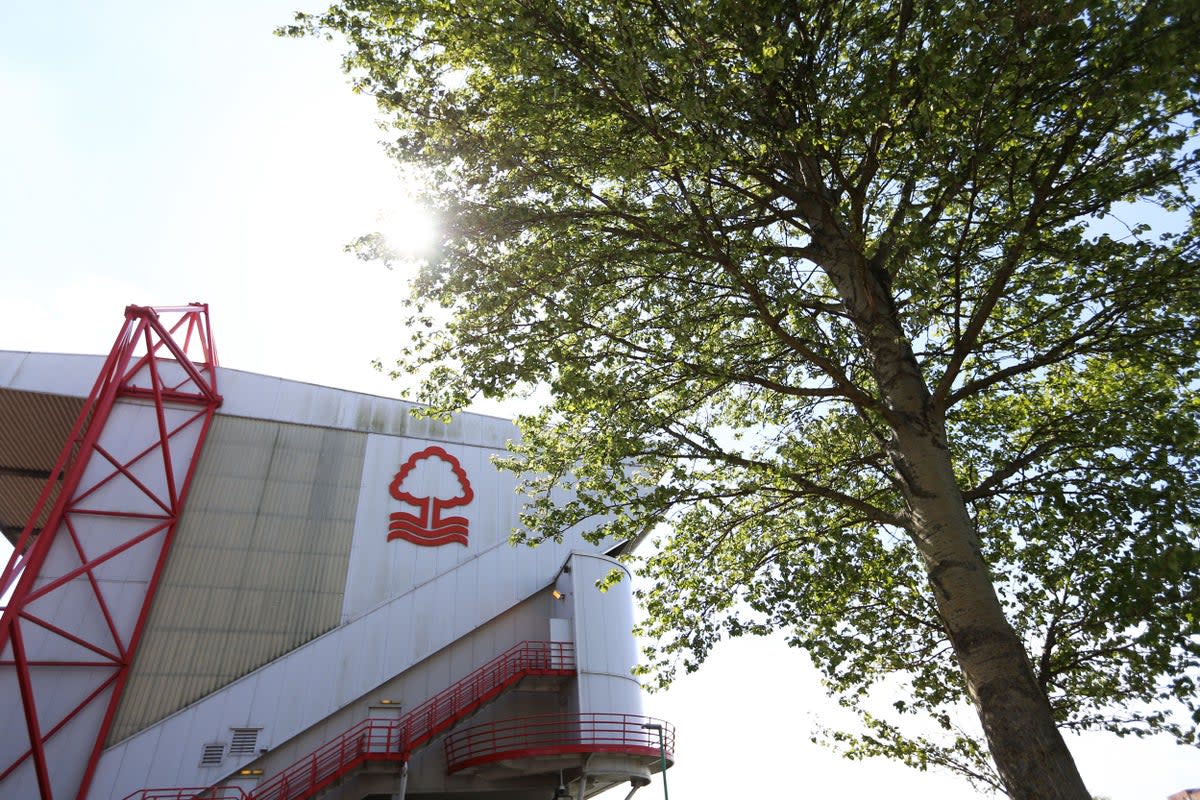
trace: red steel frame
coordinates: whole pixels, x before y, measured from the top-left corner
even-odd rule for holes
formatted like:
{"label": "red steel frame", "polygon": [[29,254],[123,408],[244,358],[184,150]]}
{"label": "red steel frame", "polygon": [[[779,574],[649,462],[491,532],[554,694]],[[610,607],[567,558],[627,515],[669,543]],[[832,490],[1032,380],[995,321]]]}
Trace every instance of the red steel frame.
{"label": "red steel frame", "polygon": [[[0,764],[0,783],[29,758],[33,763],[42,800],[54,800],[48,744],[70,724],[87,725],[91,715],[80,719],[81,712],[104,709],[99,725],[87,731],[91,751],[71,755],[87,762],[78,786],[58,786],[59,798],[85,798],[120,700],[213,415],[222,402],[217,390],[217,357],[205,304],[168,307],[127,306],[125,321],[0,579],[0,592],[16,587],[0,622],[0,675],[15,675],[31,746],[11,763]],[[123,632],[113,612],[115,597],[109,596],[96,571],[139,544],[158,536],[159,545],[133,625]],[[28,608],[59,591],[64,598],[77,594],[81,579],[86,580],[94,607],[108,628],[91,637],[63,629]],[[116,405],[130,404],[146,410],[152,443],[131,457],[117,458],[100,439]],[[36,687],[33,672],[53,677],[55,671],[89,675],[91,691],[74,707],[47,720],[38,712],[56,689],[53,680]],[[46,641],[47,632],[88,653],[87,657],[30,659],[25,651],[28,634]],[[53,544],[65,540],[80,564],[58,577],[41,576]],[[130,529],[119,544],[107,540],[103,548],[88,541],[88,526],[96,521],[118,527],[125,523]],[[103,494],[131,498],[126,509],[96,499]],[[54,501],[41,533],[34,538],[34,526],[52,497]],[[79,486],[89,466],[89,486]],[[56,478],[61,477],[61,488],[55,493]]]}

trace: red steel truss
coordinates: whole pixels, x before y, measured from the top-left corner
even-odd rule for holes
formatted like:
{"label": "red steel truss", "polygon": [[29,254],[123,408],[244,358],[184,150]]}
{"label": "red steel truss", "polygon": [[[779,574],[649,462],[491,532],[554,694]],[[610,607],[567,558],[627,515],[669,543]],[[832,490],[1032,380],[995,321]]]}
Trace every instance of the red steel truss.
{"label": "red steel truss", "polygon": [[[573,643],[566,642],[525,641],[516,645],[399,718],[391,719],[367,718],[260,784],[245,796],[251,800],[304,800],[369,761],[407,762],[412,753],[525,678],[531,676],[571,677],[576,673]],[[206,790],[190,788],[139,790],[122,800],[190,800],[194,798],[227,797],[223,792],[241,792],[235,787],[218,786]]]}
{"label": "red steel truss", "polygon": [[[85,798],[120,699],[208,429],[221,398],[217,391],[217,360],[206,304],[174,307],[127,307],[125,322],[0,579],[0,592],[16,585],[0,624],[0,696],[23,709],[24,725],[12,724],[0,739],[0,796],[13,796],[18,785],[28,786],[31,769],[42,800]],[[40,535],[32,531],[45,506],[53,502]]]}

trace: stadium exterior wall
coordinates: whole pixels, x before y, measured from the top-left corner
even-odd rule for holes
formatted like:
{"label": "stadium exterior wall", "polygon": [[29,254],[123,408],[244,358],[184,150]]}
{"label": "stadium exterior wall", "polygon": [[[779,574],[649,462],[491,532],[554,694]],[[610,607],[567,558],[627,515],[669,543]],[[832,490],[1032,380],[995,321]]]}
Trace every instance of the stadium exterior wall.
{"label": "stadium exterior wall", "polygon": [[[507,544],[520,507],[513,477],[490,464],[517,431],[505,420],[464,413],[448,424],[412,417],[409,403],[221,368],[218,375],[224,402],[212,427],[127,687],[87,797],[121,798],[149,786],[207,786],[238,780],[243,768],[267,777],[366,717],[403,713],[523,640],[571,642],[578,675],[566,683],[524,686],[481,709],[470,724],[539,714],[642,713],[640,686],[630,673],[638,658],[632,634],[633,608],[629,577],[602,593],[596,584],[620,564],[603,554],[615,543],[589,544],[580,530],[534,549]],[[568,760],[512,766],[501,783],[482,772],[449,774],[439,739],[413,756],[406,785],[410,795],[545,797],[558,783],[557,769],[584,767]],[[101,363],[98,357],[0,352],[0,401],[54,404],[85,395]],[[346,781],[329,796],[362,797],[361,792],[394,791],[399,772],[378,772]],[[632,757],[614,771],[643,784],[653,765]],[[35,785],[4,785],[5,796],[36,797]],[[538,771],[556,773],[551,786]]]}

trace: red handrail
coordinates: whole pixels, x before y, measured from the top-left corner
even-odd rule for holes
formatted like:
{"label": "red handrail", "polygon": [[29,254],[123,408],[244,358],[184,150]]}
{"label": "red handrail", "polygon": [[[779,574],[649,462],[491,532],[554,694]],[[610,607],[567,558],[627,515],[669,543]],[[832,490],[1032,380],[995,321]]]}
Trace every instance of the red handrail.
{"label": "red handrail", "polygon": [[216,787],[186,787],[163,789],[143,789],[126,796],[123,800],[247,800],[247,796],[242,788],[234,786],[220,786]]}
{"label": "red handrail", "polygon": [[[657,759],[664,753],[669,764],[674,762],[675,734],[673,726],[663,721],[638,715],[611,713],[578,713],[529,716],[495,721],[460,730],[447,737],[444,742],[448,774],[483,763],[540,756],[602,752],[641,756]],[[659,725],[662,729],[662,751],[657,730],[646,725]]]}
{"label": "red handrail", "polygon": [[401,719],[403,750],[407,753],[427,743],[432,738],[495,697],[512,684],[529,675],[570,675],[575,674],[574,645],[566,642],[525,641],[515,646],[463,679],[416,707]]}
{"label": "red handrail", "polygon": [[[260,784],[246,796],[251,800],[298,800],[308,797],[369,760],[405,761],[411,753],[528,675],[572,676],[576,669],[573,644],[568,642],[527,641],[520,643],[397,719],[368,718]],[[124,800],[188,800],[202,796],[199,790],[143,790]],[[228,787],[214,787],[211,791],[223,790]]]}

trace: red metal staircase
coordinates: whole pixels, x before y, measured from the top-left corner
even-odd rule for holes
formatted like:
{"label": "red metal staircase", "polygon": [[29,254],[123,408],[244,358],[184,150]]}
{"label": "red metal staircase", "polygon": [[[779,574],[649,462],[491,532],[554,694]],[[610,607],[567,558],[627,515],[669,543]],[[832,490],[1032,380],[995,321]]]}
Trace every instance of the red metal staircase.
{"label": "red metal staircase", "polygon": [[227,786],[196,788],[142,789],[129,795],[123,800],[192,800],[196,798],[218,798],[225,800],[304,800],[370,761],[407,762],[411,754],[528,676],[573,676],[576,671],[573,643],[566,642],[524,641],[518,644],[401,717],[394,719],[367,718],[246,793],[237,787]]}

